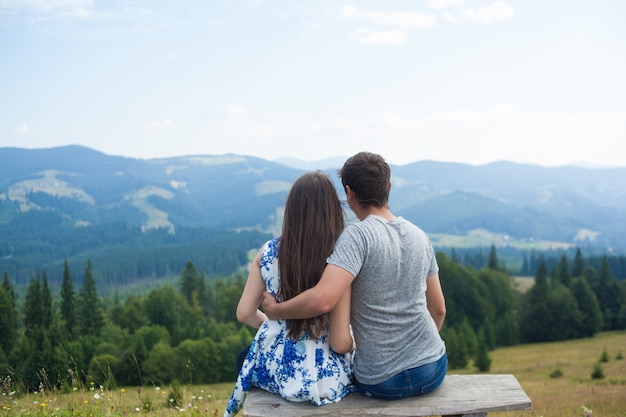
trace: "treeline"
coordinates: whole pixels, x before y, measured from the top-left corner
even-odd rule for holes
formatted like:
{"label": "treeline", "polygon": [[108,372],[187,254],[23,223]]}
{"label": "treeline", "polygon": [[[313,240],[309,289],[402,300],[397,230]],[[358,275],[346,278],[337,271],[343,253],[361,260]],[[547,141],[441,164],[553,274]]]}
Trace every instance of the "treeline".
{"label": "treeline", "polygon": [[62,272],[65,259],[74,264],[85,265],[88,259],[99,267],[93,273],[99,287],[116,286],[130,283],[140,278],[177,276],[184,267],[190,259],[198,269],[204,271],[210,276],[225,276],[231,274],[247,262],[248,249],[260,247],[272,235],[252,230],[239,231],[179,226],[174,231],[164,228],[143,230],[140,226],[131,226],[124,222],[100,224],[78,227],[56,212],[32,210],[6,223],[0,223],[0,271],[7,271],[16,285],[25,285],[37,271],[47,271],[51,286],[58,286]]}
{"label": "treeline", "polygon": [[572,259],[563,253],[556,264],[548,268],[545,258],[540,258],[535,283],[526,293],[519,289],[499,258],[493,245],[480,270],[460,262],[458,258],[439,252],[437,256],[440,268],[440,277],[447,305],[447,316],[442,332],[448,351],[450,368],[464,368],[472,363],[480,370],[488,370],[490,363],[488,352],[494,348],[522,343],[556,341],[592,336],[599,331],[626,329],[626,281],[618,282],[612,272],[608,256],[601,256],[598,269],[584,257],[579,248]]}
{"label": "treeline", "polygon": [[[511,274],[517,276],[535,276],[542,264],[549,270],[553,269],[561,260],[563,254],[571,258],[576,257],[581,248],[577,247],[568,249],[524,250],[511,246],[501,246],[497,248],[500,261],[500,267],[506,270]],[[626,280],[626,256],[618,254],[606,255],[606,250],[596,247],[588,247],[584,249],[587,254],[585,258],[585,264],[599,270],[602,262],[607,262],[612,273],[618,281]],[[463,265],[471,266],[476,269],[480,269],[487,264],[491,248],[485,247],[457,248],[439,247],[438,251],[445,253]]]}
{"label": "treeline", "polygon": [[[93,383],[108,387],[175,383],[211,383],[235,380],[234,364],[238,352],[252,341],[255,330],[236,322],[235,309],[246,280],[241,274],[220,278],[207,278],[189,261],[179,275],[176,287],[167,285],[142,295],[99,297],[91,261],[87,262],[80,286],[75,286],[68,262],[64,263],[63,279],[58,292],[51,292],[46,273],[31,278],[23,300],[17,300],[7,272],[0,287],[0,378],[8,377],[22,390],[34,390],[43,385],[69,390],[79,383]],[[451,369],[474,366],[481,370],[489,370],[489,351],[497,347],[530,342],[540,342],[592,336],[600,330],[626,329],[626,284],[618,282],[612,274],[606,257],[601,261],[599,270],[589,265],[580,252],[571,260],[564,253],[558,264],[549,270],[543,262],[536,277],[536,284],[524,293],[517,287],[492,247],[485,265],[478,270],[441,252],[437,254],[448,313],[442,333],[447,346]]]}
{"label": "treeline", "polygon": [[12,286],[5,272],[0,291],[0,378],[8,377],[24,390],[34,390],[43,385],[69,390],[77,383],[93,382],[104,386],[156,384],[169,383],[175,380],[186,383],[211,383],[235,380],[234,364],[237,353],[253,339],[253,330],[237,322],[235,316],[236,306],[245,282],[244,276],[235,276],[207,280],[190,261],[180,276],[178,290],[169,285],[154,290],[143,296],[129,296],[122,300],[117,297],[103,299],[98,296],[91,261],[88,261],[80,288],[75,288],[68,263],[65,263],[62,285],[58,294],[51,294],[46,274],[31,279],[19,313]]}

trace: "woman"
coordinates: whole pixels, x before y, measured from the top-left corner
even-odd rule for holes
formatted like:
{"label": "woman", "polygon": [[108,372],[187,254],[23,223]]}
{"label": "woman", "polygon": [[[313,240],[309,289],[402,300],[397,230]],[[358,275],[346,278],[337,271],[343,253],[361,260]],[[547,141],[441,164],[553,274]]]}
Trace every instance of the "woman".
{"label": "woman", "polygon": [[303,320],[268,320],[265,314],[258,309],[266,290],[280,300],[288,300],[316,284],[326,265],[326,260],[344,227],[344,214],[334,186],[328,176],[320,171],[302,175],[292,186],[286,202],[281,236],[266,243],[257,254],[237,308],[238,321],[259,329],[251,345],[240,372],[224,416],[233,416],[239,411],[250,388],[255,386],[280,395],[289,401],[308,401],[320,405],[336,402],[355,389],[352,383],[352,352],[354,345],[349,325],[350,291],[345,292],[332,312],[325,315]]}

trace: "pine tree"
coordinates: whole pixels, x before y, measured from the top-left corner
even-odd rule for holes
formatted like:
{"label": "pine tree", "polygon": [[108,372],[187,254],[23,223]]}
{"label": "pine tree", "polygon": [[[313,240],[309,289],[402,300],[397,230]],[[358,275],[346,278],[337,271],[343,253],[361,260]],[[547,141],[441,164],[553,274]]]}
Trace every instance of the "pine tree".
{"label": "pine tree", "polygon": [[592,287],[600,305],[603,315],[604,329],[609,330],[615,329],[617,325],[617,319],[620,307],[620,290],[619,285],[611,270],[608,256],[604,255],[601,259],[600,264],[600,268],[596,287]]}
{"label": "pine tree", "polygon": [[2,286],[13,301],[14,305],[15,303],[15,294],[12,286],[9,280],[8,273],[5,271],[3,275],[3,279]]}
{"label": "pine tree", "polygon": [[477,355],[474,364],[478,368],[479,372],[489,372],[492,360],[489,354],[489,350],[486,343],[482,342],[479,346]]}
{"label": "pine tree", "polygon": [[548,314],[543,318],[543,323],[548,333],[548,337],[544,341],[566,340],[581,337],[582,317],[575,298],[569,288],[557,281],[552,283],[548,292],[547,303]]}
{"label": "pine tree", "polygon": [[27,290],[26,298],[24,306],[24,327],[26,336],[31,337],[37,330],[42,328],[44,323],[43,314],[41,290],[41,285],[39,279],[31,278]]}
{"label": "pine tree", "polygon": [[522,303],[520,313],[520,333],[522,341],[529,342],[550,340],[551,336],[551,329],[546,326],[545,321],[549,313],[548,304],[548,290],[547,269],[545,261],[542,259],[539,265],[535,279],[535,283],[522,298]]}
{"label": "pine tree", "polygon": [[535,283],[533,287],[537,289],[537,293],[545,295],[547,292],[548,287],[547,274],[547,267],[545,259],[541,259],[539,264],[535,278]]}
{"label": "pine tree", "polygon": [[591,337],[602,328],[602,314],[596,297],[586,280],[582,277],[573,278],[571,289],[574,296],[577,302],[578,307],[582,317],[581,322],[581,336]]}
{"label": "pine tree", "polygon": [[585,262],[582,255],[580,248],[577,248],[577,250],[574,258],[572,270],[572,276],[574,277],[578,277],[583,276],[583,272],[585,268]]}
{"label": "pine tree", "polygon": [[48,283],[47,275],[44,271],[43,275],[43,279],[41,289],[42,316],[42,324],[45,330],[50,327],[52,319],[52,299]]}
{"label": "pine tree", "polygon": [[448,327],[442,335],[442,336],[445,341],[448,360],[449,369],[462,369],[466,368],[469,361],[469,355],[467,346],[458,334],[454,327]]}
{"label": "pine tree", "polygon": [[4,354],[9,355],[14,346],[17,338],[18,320],[18,314],[16,309],[16,305],[14,297],[14,292],[8,278],[8,274],[5,272],[2,284],[0,287],[0,351],[4,352]]}
{"label": "pine tree", "polygon": [[567,287],[569,287],[571,283],[572,275],[570,270],[568,261],[567,257],[565,253],[563,253],[560,259],[558,264],[557,271],[558,280]]}
{"label": "pine tree", "polygon": [[74,290],[74,285],[71,276],[67,260],[65,260],[64,267],[63,278],[61,288],[61,317],[65,322],[65,328],[70,339],[74,336],[76,324],[76,314],[75,310],[76,304],[76,298]]}
{"label": "pine tree", "polygon": [[487,267],[489,269],[495,270],[499,270],[500,267],[495,245],[493,244],[492,243],[491,247],[488,260]]}
{"label": "pine tree", "polygon": [[199,286],[200,277],[195,267],[191,261],[188,261],[181,275],[179,283],[180,289],[181,294],[184,296],[188,303],[192,306],[198,302],[198,298]]}
{"label": "pine tree", "polygon": [[80,335],[85,336],[98,336],[104,324],[104,318],[103,313],[92,272],[92,265],[91,260],[88,260],[86,270],[84,275],[83,282],[79,295],[79,312],[78,316]]}

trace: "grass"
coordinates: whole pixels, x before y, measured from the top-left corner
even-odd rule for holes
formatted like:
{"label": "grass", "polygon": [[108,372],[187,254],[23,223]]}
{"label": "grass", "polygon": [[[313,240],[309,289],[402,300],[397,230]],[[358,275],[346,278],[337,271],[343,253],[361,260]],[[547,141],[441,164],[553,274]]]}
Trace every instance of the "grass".
{"label": "grass", "polygon": [[[522,345],[496,350],[490,353],[492,360],[491,373],[503,373],[515,375],[533,403],[533,410],[490,413],[488,417],[573,417],[577,416],[626,417],[626,358],[626,331],[600,333],[592,338],[562,342]],[[119,388],[110,390],[93,386],[81,388],[72,393],[66,394],[44,390],[17,397],[10,389],[10,384],[5,380],[0,389],[5,389],[0,397],[0,417],[25,417],[46,416],[71,417],[139,416],[144,415],[158,417],[177,415],[192,416],[222,416],[234,383],[172,387],[143,386],[140,390],[134,387]],[[599,365],[604,378],[592,379],[591,375]],[[472,369],[451,370],[450,373],[467,374],[477,372]]]}
{"label": "grass", "polygon": [[51,416],[64,417],[151,416],[157,417],[181,415],[188,416],[222,416],[234,383],[223,383],[221,384],[183,386],[179,388],[173,387],[130,387],[111,390],[92,386],[88,389],[80,389],[68,394],[43,390],[18,397],[13,392],[3,393],[0,399],[0,417],[30,417]]}
{"label": "grass", "polygon": [[[533,403],[533,410],[504,413],[491,413],[490,417],[512,416],[523,417],[559,417],[586,416],[590,414],[584,410],[583,406],[590,410],[594,416],[611,417],[626,417],[626,360],[620,358],[626,353],[626,331],[601,333],[591,338],[562,342],[522,345],[491,352],[492,362],[491,373],[510,373],[516,377]],[[591,374],[599,363],[605,376],[601,379],[592,379]],[[609,359],[608,362],[600,362],[605,350]]]}

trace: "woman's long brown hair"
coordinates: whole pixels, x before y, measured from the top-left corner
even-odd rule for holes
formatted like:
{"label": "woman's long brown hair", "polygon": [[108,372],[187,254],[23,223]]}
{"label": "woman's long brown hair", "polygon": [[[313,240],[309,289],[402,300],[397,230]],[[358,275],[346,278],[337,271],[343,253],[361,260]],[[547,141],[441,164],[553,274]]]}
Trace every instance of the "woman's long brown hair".
{"label": "woman's long brown hair", "polygon": [[[278,260],[280,279],[278,295],[281,300],[288,300],[317,284],[326,265],[326,259],[331,253],[335,243],[344,226],[344,213],[335,188],[329,176],[320,171],[303,174],[293,185],[286,200]],[[308,319],[289,320],[287,324],[289,337],[297,339],[303,330],[307,331],[310,337],[317,340],[327,315]]]}

